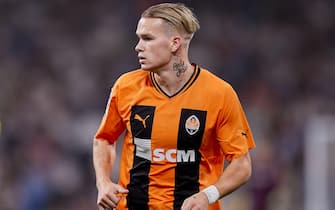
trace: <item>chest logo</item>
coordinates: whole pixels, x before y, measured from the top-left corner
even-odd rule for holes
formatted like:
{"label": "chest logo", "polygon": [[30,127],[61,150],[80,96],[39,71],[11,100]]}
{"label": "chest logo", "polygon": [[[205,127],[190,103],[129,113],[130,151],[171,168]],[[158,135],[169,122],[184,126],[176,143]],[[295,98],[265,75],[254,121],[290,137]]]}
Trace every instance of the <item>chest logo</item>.
{"label": "chest logo", "polygon": [[135,114],[134,119],[135,119],[141,122],[144,128],[146,128],[146,121],[150,116],[151,115],[147,115],[144,119],[140,116],[141,115]]}
{"label": "chest logo", "polygon": [[188,117],[185,123],[185,128],[188,134],[193,135],[199,130],[200,126],[200,122],[198,118],[194,115],[190,115],[192,116]]}

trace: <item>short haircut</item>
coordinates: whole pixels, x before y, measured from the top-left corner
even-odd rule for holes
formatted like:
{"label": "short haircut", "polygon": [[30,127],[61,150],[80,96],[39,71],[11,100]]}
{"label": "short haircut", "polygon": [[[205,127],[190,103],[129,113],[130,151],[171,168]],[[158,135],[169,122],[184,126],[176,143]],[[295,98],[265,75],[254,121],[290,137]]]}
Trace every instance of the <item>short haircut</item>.
{"label": "short haircut", "polygon": [[143,12],[141,16],[143,18],[160,18],[164,20],[175,28],[179,33],[187,35],[185,38],[191,39],[196,31],[200,29],[200,27],[199,22],[195,15],[190,8],[181,3],[163,3],[161,4],[153,5]]}

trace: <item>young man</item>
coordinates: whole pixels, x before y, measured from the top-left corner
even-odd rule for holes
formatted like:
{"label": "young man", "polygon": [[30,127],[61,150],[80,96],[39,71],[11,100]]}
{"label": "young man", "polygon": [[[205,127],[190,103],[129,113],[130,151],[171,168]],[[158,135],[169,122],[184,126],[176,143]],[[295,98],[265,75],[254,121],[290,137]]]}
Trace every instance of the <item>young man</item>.
{"label": "young man", "polygon": [[[221,205],[219,199],[232,192],[248,181],[251,174],[251,163],[248,151],[255,146],[251,131],[237,96],[231,86],[208,71],[195,64],[191,64],[188,57],[188,51],[191,39],[199,27],[198,21],[189,8],[181,4],[164,3],[152,6],[143,13],[138,23],[136,32],[139,41],[135,48],[137,52],[141,69],[124,74],[117,80],[112,89],[106,111],[94,140],[93,156],[98,192],[97,204],[100,210],[107,209],[153,210],[158,209],[164,210],[219,209]],[[110,178],[110,174],[116,154],[115,149],[115,142],[124,130],[126,130],[121,161],[119,183],[113,183]],[[224,170],[223,165],[225,159],[230,163]]]}

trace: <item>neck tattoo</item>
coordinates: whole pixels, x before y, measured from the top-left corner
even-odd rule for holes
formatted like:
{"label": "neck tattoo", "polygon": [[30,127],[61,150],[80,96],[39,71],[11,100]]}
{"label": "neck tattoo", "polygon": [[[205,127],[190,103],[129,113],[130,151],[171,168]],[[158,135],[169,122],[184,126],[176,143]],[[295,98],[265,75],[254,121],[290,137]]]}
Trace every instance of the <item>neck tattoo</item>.
{"label": "neck tattoo", "polygon": [[183,73],[187,70],[187,66],[185,65],[184,61],[180,60],[180,62],[178,63],[174,63],[173,66],[173,71],[176,71],[176,76],[179,77],[180,77],[182,73]]}

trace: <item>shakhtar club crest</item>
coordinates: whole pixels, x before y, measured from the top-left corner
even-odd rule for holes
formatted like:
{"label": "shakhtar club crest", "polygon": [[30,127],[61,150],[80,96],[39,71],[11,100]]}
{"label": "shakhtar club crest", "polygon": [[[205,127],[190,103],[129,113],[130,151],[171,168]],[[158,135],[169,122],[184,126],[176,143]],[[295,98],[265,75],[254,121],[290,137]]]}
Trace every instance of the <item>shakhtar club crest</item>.
{"label": "shakhtar club crest", "polygon": [[200,125],[200,121],[199,120],[195,115],[192,115],[188,118],[187,119],[185,125],[186,130],[190,135],[194,135],[199,129]]}

